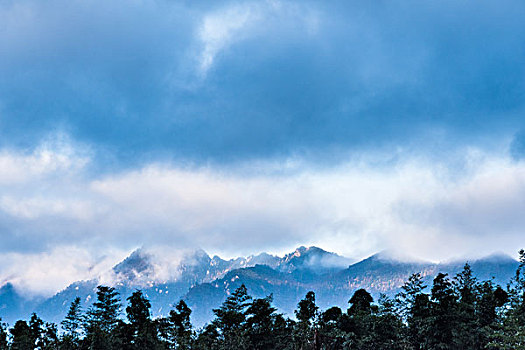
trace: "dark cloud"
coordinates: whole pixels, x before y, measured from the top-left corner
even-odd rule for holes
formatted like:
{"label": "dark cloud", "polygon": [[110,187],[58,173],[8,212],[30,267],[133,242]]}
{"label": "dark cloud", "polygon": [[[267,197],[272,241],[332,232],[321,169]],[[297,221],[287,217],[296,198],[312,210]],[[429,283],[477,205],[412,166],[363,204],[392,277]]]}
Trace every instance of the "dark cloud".
{"label": "dark cloud", "polygon": [[[486,136],[503,137],[522,127],[525,77],[525,27],[522,23],[525,7],[520,1],[488,2],[364,2],[319,4],[286,2],[276,3],[224,2],[212,5],[158,1],[132,2],[69,2],[56,0],[46,3],[27,1],[2,3],[0,9],[5,29],[0,36],[0,45],[5,53],[0,60],[0,91],[2,144],[13,146],[30,146],[55,129],[64,130],[80,141],[114,155],[122,164],[165,157],[198,161],[265,158],[291,154],[404,145],[426,133],[441,129],[455,138],[450,144],[479,142]],[[224,44],[215,44],[224,38],[216,27],[212,62],[203,75],[199,70],[199,61],[207,45],[200,32],[207,17],[227,15],[230,8],[236,9],[231,18],[246,18],[227,33]]]}

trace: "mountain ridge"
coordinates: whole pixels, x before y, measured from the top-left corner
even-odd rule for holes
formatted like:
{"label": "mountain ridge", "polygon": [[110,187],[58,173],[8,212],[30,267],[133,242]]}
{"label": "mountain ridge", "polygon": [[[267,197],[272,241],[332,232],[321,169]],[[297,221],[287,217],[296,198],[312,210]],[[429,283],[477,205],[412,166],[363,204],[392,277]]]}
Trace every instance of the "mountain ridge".
{"label": "mountain ridge", "polygon": [[[164,315],[181,298],[186,300],[194,312],[192,316],[195,324],[202,325],[212,317],[212,309],[217,307],[238,286],[244,283],[255,298],[273,294],[275,303],[281,312],[292,315],[297,303],[308,290],[315,290],[320,308],[334,305],[345,306],[352,292],[359,288],[365,288],[376,296],[380,293],[395,294],[412,273],[420,272],[428,286],[438,271],[453,275],[461,270],[466,260],[440,263],[400,260],[385,250],[357,262],[314,246],[310,247],[301,246],[292,252],[280,257],[265,253],[226,260],[216,256],[211,257],[203,250],[187,252],[179,259],[160,260],[152,253],[139,247],[111,269],[112,279],[110,284],[116,287],[123,300],[136,289],[142,289],[151,302],[153,315]],[[0,317],[11,323],[18,317],[27,317],[29,311],[35,311],[44,319],[56,322],[60,321],[66,313],[70,303],[76,296],[80,296],[84,309],[88,308],[96,294],[96,287],[103,281],[96,279],[75,282],[45,300],[31,303],[20,296],[12,285],[0,287]],[[519,263],[508,255],[492,254],[486,257],[470,261],[475,274],[482,279],[497,277],[495,282],[505,285]],[[8,307],[1,308],[7,300],[17,300]]]}

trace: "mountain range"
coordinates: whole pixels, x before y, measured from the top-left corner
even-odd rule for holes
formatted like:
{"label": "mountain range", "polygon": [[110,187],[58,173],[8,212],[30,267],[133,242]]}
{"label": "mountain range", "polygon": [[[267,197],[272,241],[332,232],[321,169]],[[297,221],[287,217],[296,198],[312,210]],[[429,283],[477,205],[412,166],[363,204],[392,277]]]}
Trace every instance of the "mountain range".
{"label": "mountain range", "polygon": [[[87,310],[96,295],[96,288],[100,283],[114,285],[120,293],[123,302],[135,289],[141,289],[151,302],[153,316],[165,315],[180,298],[184,299],[193,310],[192,321],[196,326],[201,326],[213,318],[212,310],[220,305],[231,292],[242,284],[246,285],[250,294],[255,297],[264,297],[272,293],[276,307],[285,314],[292,316],[298,302],[310,290],[315,291],[318,305],[322,308],[336,305],[346,309],[348,300],[355,290],[365,287],[376,299],[380,293],[391,295],[396,293],[412,273],[421,272],[427,285],[431,285],[433,277],[440,271],[452,276],[461,271],[466,260],[442,263],[404,260],[397,259],[387,252],[382,252],[355,263],[348,259],[317,247],[299,247],[292,253],[279,257],[265,253],[253,256],[224,260],[217,256],[211,257],[202,250],[186,252],[175,259],[162,259],[143,249],[138,249],[112,268],[105,277],[76,282],[49,298],[26,299],[9,282],[0,288],[0,317],[11,325],[18,318],[26,319],[31,312],[35,312],[46,321],[61,322],[72,300],[77,296],[81,297],[83,307]],[[516,271],[519,262],[506,255],[499,254],[469,261],[476,276],[481,280],[493,279],[495,283],[505,286]]]}

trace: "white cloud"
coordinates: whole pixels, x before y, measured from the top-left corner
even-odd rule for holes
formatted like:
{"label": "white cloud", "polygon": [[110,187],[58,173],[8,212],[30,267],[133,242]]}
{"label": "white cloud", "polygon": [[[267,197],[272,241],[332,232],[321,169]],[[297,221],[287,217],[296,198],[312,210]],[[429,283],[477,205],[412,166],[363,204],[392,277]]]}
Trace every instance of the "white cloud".
{"label": "white cloud", "polygon": [[[178,167],[172,164],[152,164],[120,173],[92,178],[87,175],[86,160],[71,146],[61,145],[25,154],[2,151],[5,166],[0,169],[0,222],[2,243],[0,281],[9,280],[32,290],[46,292],[61,287],[73,280],[93,276],[95,263],[103,256],[113,263],[133,249],[146,243],[173,251],[188,248],[202,247],[211,253],[221,253],[229,256],[267,251],[281,254],[300,244],[314,244],[356,259],[389,247],[423,258],[441,259],[463,254],[480,255],[499,250],[511,253],[525,244],[521,230],[525,225],[525,164],[513,161],[504,155],[466,151],[461,154],[461,165],[450,169],[447,164],[401,154],[397,162],[386,162],[368,155],[331,168],[319,169],[297,161],[284,161],[282,165],[257,163],[255,167],[260,171],[248,172],[249,164],[233,169]],[[169,270],[157,268],[155,274],[169,278]],[[27,242],[39,242],[27,248]]]}
{"label": "white cloud", "polygon": [[88,251],[78,246],[66,244],[47,252],[27,254],[13,252],[0,255],[0,284],[7,282],[13,283],[22,293],[30,295],[36,293],[48,296],[52,295],[59,290],[76,281],[104,275],[111,267],[125,256],[127,252],[116,250],[107,251],[106,254],[96,254],[96,252]]}
{"label": "white cloud", "polygon": [[319,17],[312,9],[286,2],[274,0],[265,1],[238,3],[220,8],[204,15],[198,30],[198,37],[202,45],[198,56],[199,71],[203,76],[211,68],[218,54],[232,45],[246,39],[254,37],[261,33],[268,32],[272,27],[291,22],[298,22],[306,34],[312,34],[316,32],[320,24]]}
{"label": "white cloud", "polygon": [[40,147],[29,154],[27,154],[5,150],[0,151],[0,185],[13,185],[30,181],[60,172],[62,175],[64,171],[70,172],[81,170],[89,160],[86,154],[75,153],[69,142],[59,137],[54,141],[46,142]]}

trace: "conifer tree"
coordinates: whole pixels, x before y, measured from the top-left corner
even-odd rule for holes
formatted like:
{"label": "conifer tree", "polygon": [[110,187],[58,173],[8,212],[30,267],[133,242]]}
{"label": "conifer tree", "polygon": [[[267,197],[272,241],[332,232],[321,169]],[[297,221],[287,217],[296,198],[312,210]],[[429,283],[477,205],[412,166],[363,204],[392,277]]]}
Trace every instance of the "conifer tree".
{"label": "conifer tree", "polygon": [[306,293],[305,298],[300,301],[297,308],[294,312],[298,322],[295,328],[294,337],[294,342],[298,348],[307,348],[313,346],[315,340],[316,330],[315,330],[319,307],[316,304],[315,294],[312,290]]}
{"label": "conifer tree", "polygon": [[218,309],[214,309],[213,311],[216,317],[213,323],[217,328],[219,330],[221,343],[221,348],[226,349],[248,349],[248,340],[244,328],[246,317],[245,313],[250,304],[251,296],[248,295],[246,286],[243,284],[232,293]]}
{"label": "conifer tree", "polygon": [[90,350],[102,350],[111,349],[111,335],[119,320],[120,310],[121,306],[118,292],[113,287],[103,286],[97,286],[97,299],[88,311],[85,326],[86,337],[85,340]]}
{"label": "conifer tree", "polygon": [[72,302],[64,320],[60,323],[64,332],[62,339],[62,348],[67,349],[74,349],[79,346],[79,341],[81,336],[82,326],[84,319],[82,312],[81,305],[80,306],[81,301],[80,297],[76,297]]}
{"label": "conifer tree", "polygon": [[135,349],[160,349],[161,345],[157,333],[156,324],[152,321],[150,313],[151,304],[147,298],[143,295],[142,291],[137,290],[127,299],[129,303],[126,309],[126,313],[133,336],[131,341]]}
{"label": "conifer tree", "polygon": [[42,347],[42,339],[44,331],[44,323],[34,312],[31,316],[29,323],[30,333],[31,338],[33,343],[37,347]]}
{"label": "conifer tree", "polygon": [[276,313],[277,309],[272,306],[273,296],[271,295],[260,299],[254,299],[253,301],[246,311],[247,316],[246,325],[246,330],[251,349],[271,349],[275,342],[274,331]]}
{"label": "conifer tree", "polygon": [[[493,334],[487,348],[502,350],[525,350],[525,250],[519,250],[519,265],[513,278],[509,283],[507,287],[509,304],[505,313],[504,318],[499,328]],[[500,290],[498,293],[500,301],[503,295]]]}
{"label": "conifer tree", "polygon": [[47,323],[46,321],[45,325],[44,330],[41,336],[40,346],[36,348],[40,350],[54,350],[59,349],[60,344],[57,327],[54,323]]}
{"label": "conifer tree", "polygon": [[456,322],[458,327],[454,329],[454,336],[456,344],[460,349],[469,350],[481,349],[483,340],[481,328],[480,329],[476,313],[476,307],[479,299],[478,290],[478,283],[471,268],[470,264],[466,263],[462,271],[456,275],[454,282],[458,299],[457,318]]}
{"label": "conifer tree", "polygon": [[170,337],[173,344],[177,346],[177,349],[186,350],[190,349],[192,344],[194,332],[192,326],[190,319],[192,311],[183,300],[180,300],[178,304],[176,305],[175,310],[171,310],[168,318],[170,329]]}
{"label": "conifer tree", "polygon": [[421,273],[416,273],[411,275],[406,283],[401,287],[401,291],[396,295],[395,300],[397,311],[405,322],[406,322],[413,307],[417,296],[423,293],[423,292],[427,286],[423,282],[422,278]]}
{"label": "conifer tree", "polygon": [[4,322],[3,324],[1,317],[0,320],[0,350],[7,350],[8,348],[8,339],[7,326]]}
{"label": "conifer tree", "polygon": [[431,292],[431,296],[433,303],[431,309],[431,314],[430,323],[433,333],[428,333],[428,350],[457,348],[455,334],[458,324],[458,319],[457,296],[453,288],[451,281],[448,279],[447,274],[439,273],[434,280]]}
{"label": "conifer tree", "polygon": [[35,342],[32,335],[31,329],[27,323],[27,322],[22,320],[18,320],[15,324],[10,330],[12,337],[12,341],[10,349],[13,350],[33,350],[35,346]]}

